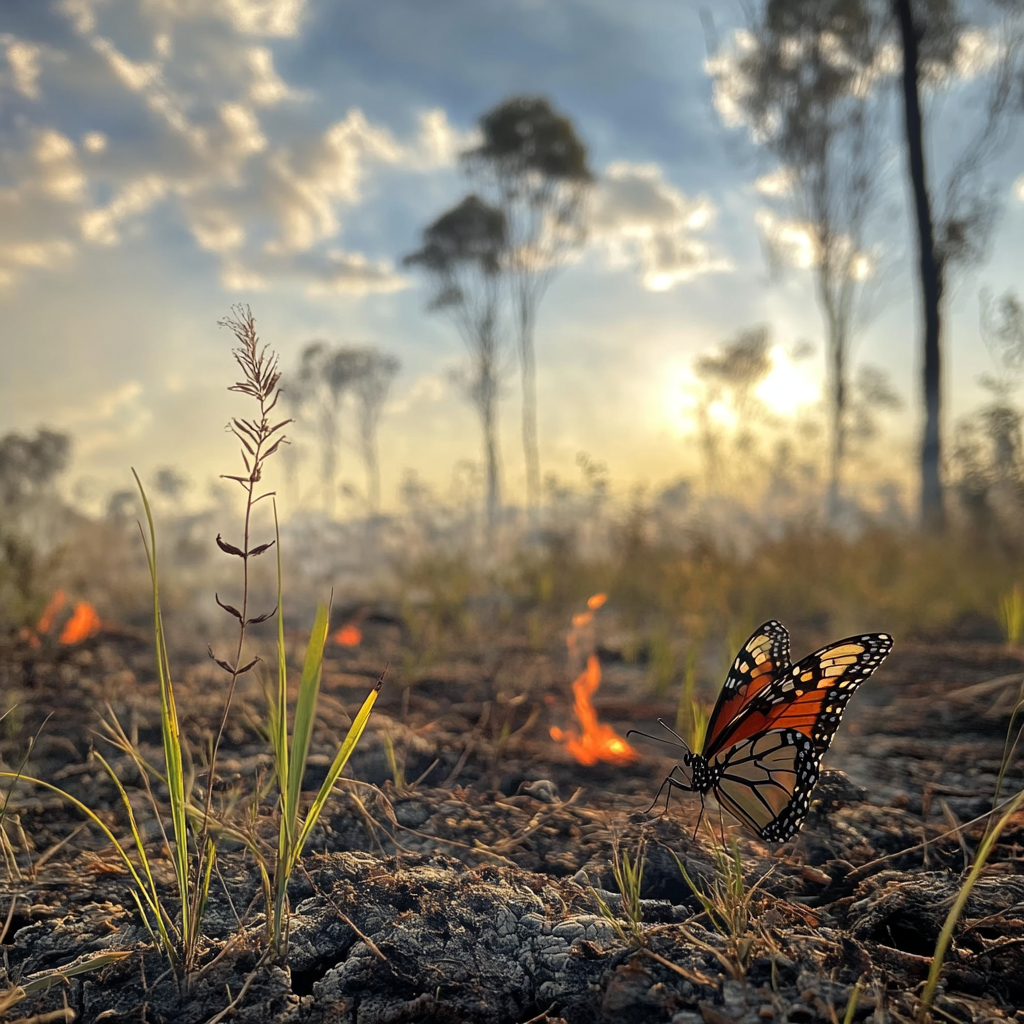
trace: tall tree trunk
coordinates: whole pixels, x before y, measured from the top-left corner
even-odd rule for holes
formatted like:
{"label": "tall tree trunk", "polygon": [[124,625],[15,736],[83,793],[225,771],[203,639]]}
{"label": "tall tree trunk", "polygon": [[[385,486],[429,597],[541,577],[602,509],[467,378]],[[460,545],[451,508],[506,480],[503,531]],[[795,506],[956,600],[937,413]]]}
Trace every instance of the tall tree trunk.
{"label": "tall tree trunk", "polygon": [[[819,270],[819,299],[825,318],[828,370],[828,385],[830,393],[829,426],[829,467],[826,500],[826,520],[829,525],[834,525],[838,522],[842,493],[842,474],[846,444],[846,414],[847,392],[846,369],[848,350],[848,325],[840,311],[835,297],[829,286],[829,272],[822,266]],[[842,282],[840,287],[845,287],[846,283]]]}
{"label": "tall tree trunk", "polygon": [[336,507],[338,434],[337,419],[334,409],[324,413],[321,423],[322,465],[321,470],[322,498],[325,513],[330,517],[334,517]]}
{"label": "tall tree trunk", "polygon": [[484,447],[486,478],[486,532],[488,543],[493,539],[501,504],[500,466],[499,445],[497,430],[498,423],[497,408],[497,382],[488,374],[486,380],[482,381],[480,410],[484,436]]}
{"label": "tall tree trunk", "polygon": [[923,392],[925,411],[925,423],[921,449],[921,478],[920,513],[922,527],[931,532],[941,532],[945,526],[944,498],[940,473],[941,461],[941,308],[943,288],[943,268],[935,247],[934,227],[926,176],[919,88],[918,48],[919,30],[915,27],[910,0],[893,0],[894,11],[901,30],[904,61],[902,80],[909,170],[913,186],[919,246],[919,272],[924,320],[923,357]]}
{"label": "tall tree trunk", "polygon": [[832,326],[833,336],[830,340],[832,405],[831,420],[830,465],[827,516],[831,525],[838,523],[842,496],[842,475],[846,445],[846,407],[847,401],[846,368],[847,345],[844,331],[837,323]]}
{"label": "tall tree trunk", "polygon": [[540,468],[537,421],[536,376],[534,341],[534,319],[528,296],[524,293],[519,296],[518,322],[519,334],[519,348],[522,384],[522,435],[527,484],[527,503],[531,524],[535,524],[540,495]]}
{"label": "tall tree trunk", "polygon": [[372,429],[364,426],[361,441],[362,453],[367,475],[367,490],[369,511],[371,515],[375,515],[379,512],[380,504],[380,473],[378,449],[376,435]]}

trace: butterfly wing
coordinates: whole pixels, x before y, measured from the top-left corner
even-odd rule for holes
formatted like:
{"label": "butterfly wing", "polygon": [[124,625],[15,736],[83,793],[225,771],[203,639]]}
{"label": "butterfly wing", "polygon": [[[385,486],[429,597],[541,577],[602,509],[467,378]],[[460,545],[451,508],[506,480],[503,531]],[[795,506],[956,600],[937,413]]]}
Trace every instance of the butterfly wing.
{"label": "butterfly wing", "polygon": [[886,634],[866,634],[841,640],[810,655],[756,691],[718,731],[708,754],[708,775],[718,799],[729,811],[769,842],[789,839],[799,828],[808,810],[810,794],[819,777],[820,763],[837,730],[847,703],[859,686],[876,670],[892,648],[892,638]]}
{"label": "butterfly wing", "polygon": [[720,805],[764,839],[773,842],[787,840],[798,830],[808,810],[810,794],[818,779],[821,757],[807,736],[786,730],[772,730],[729,747],[714,758],[711,765],[714,793]]}
{"label": "butterfly wing", "polygon": [[704,745],[704,756],[709,756],[720,747],[720,742],[731,724],[755,696],[790,669],[789,633],[778,621],[769,620],[756,629],[740,650],[730,670],[709,720]]}

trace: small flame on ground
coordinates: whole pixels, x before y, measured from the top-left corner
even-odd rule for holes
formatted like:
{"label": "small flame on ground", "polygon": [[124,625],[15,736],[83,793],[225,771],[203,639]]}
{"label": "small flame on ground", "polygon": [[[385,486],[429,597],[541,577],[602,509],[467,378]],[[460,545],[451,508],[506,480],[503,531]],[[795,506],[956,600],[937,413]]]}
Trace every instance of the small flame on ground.
{"label": "small flame on ground", "polygon": [[94,607],[88,601],[82,601],[77,604],[71,617],[65,625],[59,639],[61,644],[70,645],[78,643],[98,633],[103,625]]}
{"label": "small flame on ground", "polygon": [[64,605],[66,597],[64,589],[58,589],[52,596],[43,611],[35,627],[37,633],[47,633],[53,628],[53,621]]}
{"label": "small flame on ground", "polygon": [[[88,601],[80,601],[75,606],[71,616],[64,625],[59,637],[59,642],[63,645],[73,645],[81,642],[98,633],[105,626],[94,608]],[[40,648],[42,635],[52,633],[55,628],[55,621],[66,603],[66,592],[59,588],[51,597],[34,627],[23,627],[18,634],[34,648]]]}
{"label": "small flame on ground", "polygon": [[579,762],[585,765],[592,765],[601,760],[617,764],[628,764],[639,757],[629,743],[617,734],[609,725],[599,722],[591,698],[598,688],[601,680],[600,664],[596,655],[590,655],[586,669],[573,684],[575,700],[574,711],[583,731],[581,735],[554,727],[550,728],[550,735],[557,742],[562,743]]}
{"label": "small flame on ground", "polygon": [[362,637],[361,630],[355,624],[349,623],[338,629],[332,638],[341,645],[351,647],[357,646],[361,643]]}

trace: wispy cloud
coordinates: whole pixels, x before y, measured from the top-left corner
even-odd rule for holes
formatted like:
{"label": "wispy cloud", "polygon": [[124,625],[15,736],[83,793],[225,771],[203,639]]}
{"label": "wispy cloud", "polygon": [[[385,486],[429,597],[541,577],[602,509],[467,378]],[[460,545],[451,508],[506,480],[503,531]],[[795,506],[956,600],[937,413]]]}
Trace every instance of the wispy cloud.
{"label": "wispy cloud", "polygon": [[[299,282],[311,293],[391,291],[408,286],[389,261],[342,246],[346,212],[365,200],[381,171],[426,175],[451,166],[473,137],[453,127],[443,109],[421,111],[415,130],[404,140],[356,108],[324,128],[305,109],[315,97],[286,83],[275,67],[272,48],[252,40],[296,35],[306,7],[300,0],[166,0],[159,4],[65,0],[58,6],[72,30],[74,40],[43,67],[40,46],[7,34],[0,37],[0,49],[7,57],[6,83],[25,99],[43,100],[33,118],[36,125],[6,140],[9,187],[0,193],[0,206],[8,215],[0,226],[0,283],[13,286],[26,271],[67,266],[83,246],[122,245],[126,229],[143,226],[163,207],[181,219],[198,248],[218,256],[223,287],[232,290]],[[81,109],[48,109],[45,102],[48,72],[104,99]],[[57,126],[63,118],[79,122],[92,119],[77,144]],[[115,129],[126,118],[141,126],[129,138]],[[297,109],[294,119],[274,115],[285,103]]]}
{"label": "wispy cloud", "polygon": [[643,276],[644,288],[653,291],[664,291],[705,274],[732,270],[730,260],[716,254],[698,234],[710,226],[718,210],[707,197],[690,199],[664,179],[662,169],[656,165],[615,162],[608,167],[597,187],[592,210],[592,241],[606,253],[610,266],[638,268]]}

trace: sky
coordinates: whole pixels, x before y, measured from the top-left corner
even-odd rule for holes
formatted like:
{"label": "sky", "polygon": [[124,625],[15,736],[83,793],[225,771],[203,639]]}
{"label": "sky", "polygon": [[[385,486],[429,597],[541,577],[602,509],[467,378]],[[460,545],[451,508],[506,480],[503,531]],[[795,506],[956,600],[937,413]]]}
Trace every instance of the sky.
{"label": "sky", "polygon": [[[780,169],[731,113],[708,58],[736,51],[746,5],[727,0],[708,13],[689,0],[257,0],[4,0],[0,8],[0,432],[70,431],[76,445],[65,488],[84,509],[101,510],[109,492],[130,487],[132,465],[146,478],[171,465],[194,482],[193,501],[217,473],[238,471],[225,420],[248,409],[223,389],[236,378],[229,333],[216,325],[237,302],[251,305],[261,335],[290,371],[310,340],[375,346],[402,361],[379,429],[384,507],[396,508],[403,476],[411,470],[443,498],[467,460],[479,464],[482,443],[474,412],[450,381],[466,354],[450,321],[427,311],[428,284],[401,263],[418,246],[423,228],[468,192],[458,155],[475,142],[478,117],[511,95],[544,95],[574,122],[595,172],[593,229],[585,249],[558,275],[540,306],[536,343],[542,470],[576,481],[578,452],[604,463],[617,486],[661,486],[693,470],[694,441],[686,394],[694,357],[762,322],[771,325],[776,369],[762,395],[773,408],[796,410],[819,398],[824,368],[822,329],[810,271],[797,265],[779,278],[768,274],[761,233],[785,214],[770,192]],[[895,134],[886,156],[886,230],[873,253],[879,272],[880,311],[858,339],[854,360],[885,368],[908,409],[896,431],[909,451],[918,430],[918,325],[901,151]],[[988,182],[1003,203],[990,261],[956,286],[951,297],[946,376],[947,424],[977,405],[988,357],[978,333],[978,291],[1024,286],[1024,132],[989,170]],[[507,500],[524,500],[517,377],[510,371],[502,402],[502,460]],[[937,104],[930,143],[938,165],[962,138],[971,115],[969,83]],[[359,491],[364,481],[354,452],[343,449],[341,477]],[[816,353],[794,365],[785,354],[805,338]],[[309,460],[300,470],[300,492],[317,493]]]}

